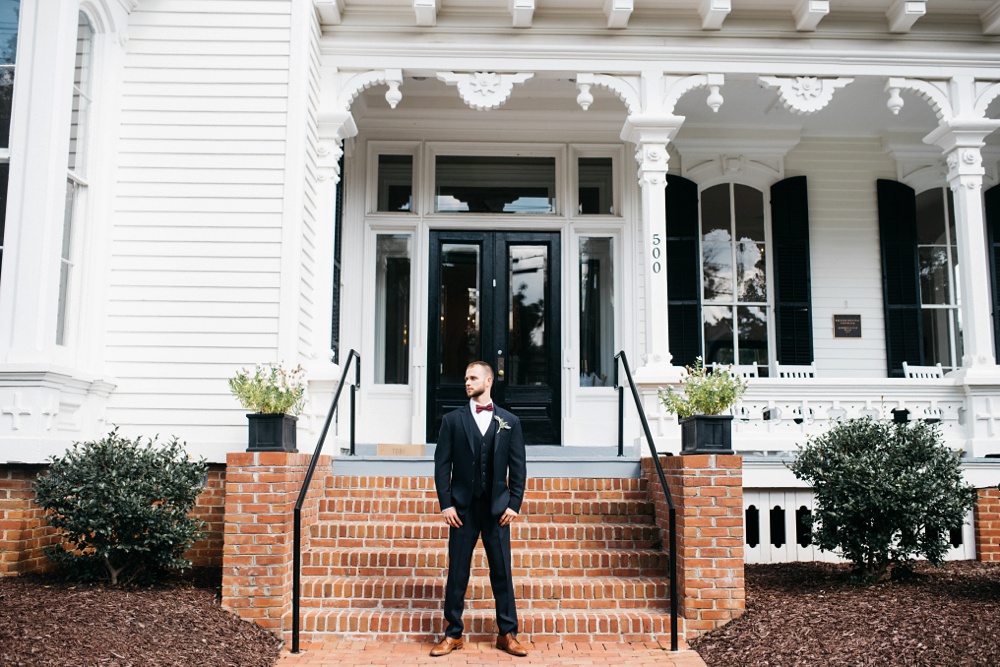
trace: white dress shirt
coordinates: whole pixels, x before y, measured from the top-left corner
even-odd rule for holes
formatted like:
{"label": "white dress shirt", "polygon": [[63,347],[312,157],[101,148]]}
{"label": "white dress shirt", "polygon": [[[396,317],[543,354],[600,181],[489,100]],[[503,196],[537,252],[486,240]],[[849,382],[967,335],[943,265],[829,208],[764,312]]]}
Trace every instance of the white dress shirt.
{"label": "white dress shirt", "polygon": [[472,415],[482,435],[485,435],[490,426],[490,423],[494,415],[493,411],[484,410],[477,413],[476,406],[478,405],[474,399],[470,399],[470,408]]}

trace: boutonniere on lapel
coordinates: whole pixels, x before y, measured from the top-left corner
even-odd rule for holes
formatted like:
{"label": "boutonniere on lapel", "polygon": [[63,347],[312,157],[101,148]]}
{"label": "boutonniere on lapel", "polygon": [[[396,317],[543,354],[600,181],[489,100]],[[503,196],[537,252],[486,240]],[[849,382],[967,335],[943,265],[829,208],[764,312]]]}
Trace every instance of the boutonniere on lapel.
{"label": "boutonniere on lapel", "polygon": [[510,425],[499,416],[494,416],[494,418],[497,422],[500,430],[510,430]]}

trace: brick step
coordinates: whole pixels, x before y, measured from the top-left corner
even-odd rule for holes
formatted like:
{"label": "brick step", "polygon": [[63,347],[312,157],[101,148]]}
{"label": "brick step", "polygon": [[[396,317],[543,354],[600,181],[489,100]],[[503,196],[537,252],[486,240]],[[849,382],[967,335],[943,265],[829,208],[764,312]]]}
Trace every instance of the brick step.
{"label": "brick step", "polygon": [[[586,642],[616,643],[669,641],[670,615],[664,612],[637,611],[617,612],[582,612],[518,610],[519,639],[533,643]],[[440,609],[434,611],[330,610],[303,610],[302,637],[305,642],[348,640],[410,642],[437,642],[444,636],[445,622]],[[466,642],[494,641],[496,636],[495,611],[491,610],[467,610],[463,615]],[[683,637],[683,622],[679,626]]]}
{"label": "brick step", "polygon": [[[564,577],[560,578],[527,578],[513,580],[518,609],[537,610],[607,610],[662,609],[669,606],[667,578],[619,578]],[[444,577],[316,577],[303,580],[302,607],[349,609],[440,610],[444,601],[446,581]],[[466,609],[494,609],[493,591],[488,576],[471,578],[466,593]]]}
{"label": "brick step", "polygon": [[[641,477],[635,478],[591,478],[531,477],[529,469],[529,475],[526,485],[526,492],[594,492],[645,491],[647,487],[647,480]],[[402,492],[407,491],[434,490],[434,480],[429,469],[427,476],[412,477],[394,476],[358,476],[332,475],[327,478],[327,487],[331,489],[341,488],[346,489],[377,489],[384,493],[396,491]]]}
{"label": "brick step", "polygon": [[[512,555],[513,577],[589,576],[594,577],[620,576],[629,577],[666,575],[668,565],[668,554],[653,550],[592,550],[580,549],[558,550],[542,550],[533,548],[514,551]],[[376,550],[362,548],[358,549],[316,550],[303,553],[303,575],[308,576],[403,576],[446,577],[448,563],[447,549],[406,549]],[[480,543],[473,555],[473,576],[485,576],[488,570],[487,560]]]}
{"label": "brick step", "polygon": [[[654,504],[647,500],[534,500],[526,499],[521,506],[521,514],[526,521],[563,523],[582,522],[600,522],[649,523],[653,522]],[[319,520],[378,521],[410,522],[423,520],[440,521],[440,509],[437,499],[367,498],[351,498],[322,499],[319,504]]]}
{"label": "brick step", "polygon": [[[571,480],[546,478],[538,480],[529,479],[525,493],[525,500],[607,500],[614,501],[633,500],[642,501],[648,498],[646,479],[617,479],[595,480],[591,479]],[[413,481],[427,478],[406,479],[407,484],[394,485],[394,481],[402,478],[354,478],[334,477],[329,479],[327,486],[324,490],[324,497],[330,499],[342,498],[419,499],[437,500],[437,495],[432,481],[419,487],[414,486]],[[572,485],[586,488],[533,488],[537,482],[594,482],[594,484]],[[375,480],[371,487],[350,480]],[[551,487],[570,486],[570,484],[552,484]],[[606,489],[602,483],[608,483]]]}
{"label": "brick step", "polygon": [[[517,522],[511,525],[512,549],[649,549],[659,545],[660,539],[658,528],[652,524],[564,523],[543,523]],[[434,523],[428,522],[319,522],[310,527],[310,548],[366,548],[376,550],[395,548],[441,549],[447,546],[449,527],[440,520]]]}

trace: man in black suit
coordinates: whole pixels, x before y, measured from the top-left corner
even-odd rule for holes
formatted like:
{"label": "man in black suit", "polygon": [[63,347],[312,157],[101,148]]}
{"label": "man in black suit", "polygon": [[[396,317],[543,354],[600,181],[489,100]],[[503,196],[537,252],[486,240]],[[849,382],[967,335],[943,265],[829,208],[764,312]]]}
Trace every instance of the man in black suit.
{"label": "man in black suit", "polygon": [[444,416],[435,452],[435,485],[444,521],[451,527],[449,537],[449,568],[445,594],[444,614],[447,624],[445,637],[431,652],[431,656],[442,656],[464,646],[462,615],[474,548],[481,534],[489,565],[490,580],[496,602],[497,648],[516,656],[526,656],[528,651],[516,639],[518,627],[511,568],[510,525],[519,514],[526,482],[526,458],[523,434],[519,418],[491,402],[493,371],[489,364],[477,360],[467,367],[465,381],[469,404]]}

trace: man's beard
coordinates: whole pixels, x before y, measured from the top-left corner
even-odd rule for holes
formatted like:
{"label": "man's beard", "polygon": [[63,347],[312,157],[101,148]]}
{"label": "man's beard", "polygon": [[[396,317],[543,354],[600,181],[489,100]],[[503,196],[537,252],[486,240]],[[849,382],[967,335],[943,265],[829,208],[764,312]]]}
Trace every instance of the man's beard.
{"label": "man's beard", "polygon": [[471,399],[477,399],[485,393],[485,389],[467,388],[467,396]]}

